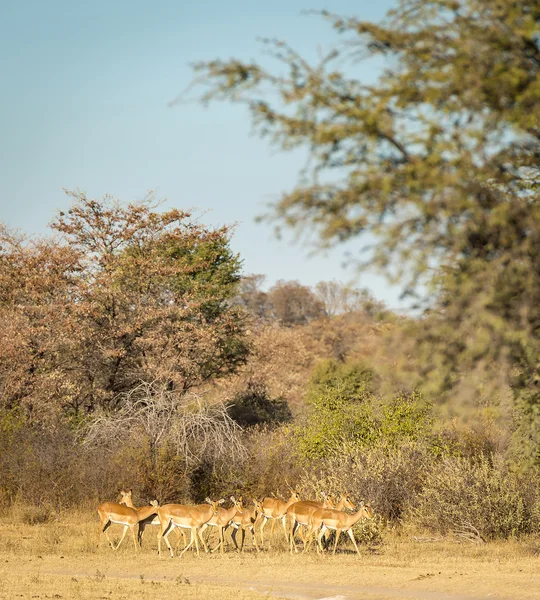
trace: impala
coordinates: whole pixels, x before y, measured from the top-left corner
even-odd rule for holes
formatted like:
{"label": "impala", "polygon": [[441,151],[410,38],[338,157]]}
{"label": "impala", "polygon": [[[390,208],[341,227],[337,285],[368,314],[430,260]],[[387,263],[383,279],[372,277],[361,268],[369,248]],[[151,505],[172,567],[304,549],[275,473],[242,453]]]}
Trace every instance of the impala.
{"label": "impala", "polygon": [[[296,502],[288,507],[286,514],[289,520],[289,539],[291,553],[294,545],[295,552],[298,552],[295,540],[295,535],[300,525],[308,526],[310,515],[316,510],[320,508],[334,508],[334,498],[329,494],[322,492],[323,502],[313,501],[302,501]],[[341,510],[343,506],[337,509]],[[339,503],[342,504],[342,499]],[[305,539],[303,541],[305,545]]]}
{"label": "impala", "polygon": [[[186,545],[180,554],[180,557],[195,543],[197,554],[199,556],[198,534],[201,527],[216,515],[220,504],[224,503],[224,499],[213,501],[206,497],[207,504],[191,506],[176,504],[169,504],[158,508],[158,516],[161,526],[158,538],[158,552],[161,556],[161,541],[164,537],[172,558],[174,555],[173,550],[168,540],[168,536],[175,527],[186,529],[190,529],[191,533],[190,543]],[[204,540],[201,540],[206,553],[208,550]]]}
{"label": "impala", "polygon": [[136,510],[139,516],[138,533],[137,537],[139,545],[142,547],[142,539],[144,531],[147,525],[161,525],[157,516],[157,509],[159,506],[158,500],[152,500],[149,506],[145,506],[137,508],[132,504],[131,492],[123,497],[120,503]]}
{"label": "impala", "polygon": [[311,514],[309,530],[308,534],[310,538],[304,552],[308,550],[312,541],[312,533],[320,528],[317,538],[318,548],[318,552],[323,550],[321,540],[326,530],[336,530],[336,538],[334,544],[333,553],[335,554],[339,538],[342,531],[347,532],[359,556],[360,553],[351,528],[362,518],[372,519],[373,515],[370,505],[361,502],[356,513],[349,514],[332,509],[318,509]]}
{"label": "impala", "polygon": [[202,541],[202,534],[207,527],[217,527],[219,530],[219,543],[211,552],[215,552],[219,547],[222,554],[224,551],[224,534],[230,523],[237,513],[242,515],[243,511],[242,497],[236,499],[233,495],[230,498],[233,504],[229,509],[227,509],[220,507],[217,514],[201,527],[199,531],[199,535]]}
{"label": "impala", "polygon": [[[234,530],[231,537],[234,544],[237,550],[244,551],[244,546],[245,530],[247,529],[251,532],[253,539],[253,543],[258,553],[260,550],[257,544],[254,526],[259,517],[263,511],[262,500],[253,499],[254,508],[250,509],[243,508],[242,512],[237,512],[230,523]],[[242,531],[241,547],[239,548],[236,540],[236,536],[239,529]]]}
{"label": "impala", "polygon": [[[105,534],[110,545],[113,550],[117,550],[123,541],[128,529],[131,529],[136,550],[138,550],[138,546],[135,531],[135,527],[139,522],[139,513],[132,507],[131,498],[132,491],[130,489],[128,492],[120,491],[121,499],[120,503],[110,502],[105,502],[97,508],[101,523],[102,530]],[[117,524],[124,525],[123,535],[118,543],[115,547],[109,536],[107,531],[111,524]],[[128,502],[131,506],[126,505]]]}
{"label": "impala", "polygon": [[281,518],[286,540],[288,537],[286,526],[286,516],[288,508],[293,504],[300,501],[300,497],[297,491],[292,490],[290,498],[286,502],[276,498],[267,497],[263,499],[262,506],[262,516],[263,520],[260,531],[262,544],[264,547],[264,539],[263,532],[266,524],[269,519],[272,519],[272,524],[271,535],[273,535],[276,520]]}

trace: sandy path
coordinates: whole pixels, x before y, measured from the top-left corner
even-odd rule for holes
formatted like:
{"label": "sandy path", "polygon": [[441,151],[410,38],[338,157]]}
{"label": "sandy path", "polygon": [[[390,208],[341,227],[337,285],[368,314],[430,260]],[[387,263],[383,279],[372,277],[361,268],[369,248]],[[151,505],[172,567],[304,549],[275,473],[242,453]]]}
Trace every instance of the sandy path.
{"label": "sandy path", "polygon": [[[245,579],[240,576],[232,578],[197,574],[188,578],[192,583],[215,584],[234,587],[242,587],[270,595],[293,600],[364,600],[366,595],[384,597],[395,599],[435,600],[512,600],[491,593],[480,596],[475,596],[434,591],[419,590],[389,587],[312,583],[257,579]],[[78,570],[42,568],[37,565],[31,568],[14,568],[12,572],[33,573],[43,575],[52,575],[82,578],[95,576],[95,572]],[[140,579],[140,574],[105,570],[106,577],[112,579]],[[175,576],[145,573],[145,579],[149,581],[175,581]]]}

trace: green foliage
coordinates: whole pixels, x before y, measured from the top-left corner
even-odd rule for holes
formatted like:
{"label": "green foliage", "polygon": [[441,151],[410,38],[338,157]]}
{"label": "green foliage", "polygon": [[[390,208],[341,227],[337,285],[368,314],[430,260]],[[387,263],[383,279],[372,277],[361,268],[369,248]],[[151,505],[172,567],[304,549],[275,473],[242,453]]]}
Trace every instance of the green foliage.
{"label": "green foliage", "polygon": [[412,441],[430,438],[432,425],[431,406],[425,402],[420,394],[416,392],[409,394],[401,393],[385,402],[373,392],[373,372],[362,364],[356,363],[341,363],[331,360],[321,362],[315,370],[308,391],[308,399],[311,409],[304,425],[296,429],[299,448],[304,456],[312,458],[323,457],[340,448],[345,444],[361,448],[382,441],[390,446],[397,445],[406,440]]}
{"label": "green foliage", "polygon": [[416,441],[430,437],[433,423],[432,406],[423,400],[422,396],[416,391],[409,394],[401,393],[391,399],[383,405],[380,423],[380,435],[385,442],[394,446],[398,444],[404,439]]}
{"label": "green foliage", "polygon": [[236,395],[228,408],[229,416],[242,427],[252,427],[258,425],[274,426],[292,420],[292,414],[287,402],[282,398],[274,399],[270,397],[266,385],[250,381],[246,389]]}
{"label": "green foliage", "polygon": [[[279,66],[274,70],[253,62],[216,60],[196,65],[197,81],[208,85],[201,101],[228,100],[248,105],[256,129],[284,151],[300,147],[309,150],[311,174],[278,200],[270,217],[307,234],[323,248],[368,234],[371,252],[366,262],[403,283],[406,293],[422,292],[431,310],[423,320],[414,322],[406,334],[416,342],[407,350],[403,371],[410,372],[414,356],[417,379],[409,385],[423,388],[427,394],[466,405],[481,393],[491,397],[509,385],[520,414],[515,424],[515,457],[520,464],[540,462],[540,261],[540,168],[540,8],[538,2],[489,0],[401,0],[381,24],[321,13],[337,33],[347,37],[347,42],[312,64],[282,40],[264,40]],[[385,67],[376,83],[364,83],[346,63],[358,59],[376,60]]]}

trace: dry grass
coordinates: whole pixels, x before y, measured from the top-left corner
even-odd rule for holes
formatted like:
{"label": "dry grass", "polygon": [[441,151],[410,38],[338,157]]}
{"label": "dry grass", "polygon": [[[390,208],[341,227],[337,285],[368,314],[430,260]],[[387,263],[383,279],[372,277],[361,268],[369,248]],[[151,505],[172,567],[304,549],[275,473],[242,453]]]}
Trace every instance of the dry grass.
{"label": "dry grass", "polygon": [[25,510],[17,509],[0,519],[0,598],[106,598],[155,599],[164,597],[257,599],[269,597],[321,598],[340,594],[348,598],[390,598],[394,597],[427,598],[427,592],[475,597],[510,598],[518,600],[537,600],[540,596],[540,540],[538,536],[527,540],[477,545],[446,540],[432,543],[414,543],[410,534],[384,534],[384,545],[377,549],[363,548],[359,558],[345,544],[341,553],[335,556],[291,555],[283,550],[265,551],[258,555],[250,549],[244,556],[229,552],[224,555],[202,555],[200,559],[188,552],[182,559],[158,558],[156,550],[156,528],[147,528],[143,550],[136,555],[128,536],[119,551],[114,553],[107,545],[93,512],[72,513],[57,516],[48,522],[31,524],[24,521]]}

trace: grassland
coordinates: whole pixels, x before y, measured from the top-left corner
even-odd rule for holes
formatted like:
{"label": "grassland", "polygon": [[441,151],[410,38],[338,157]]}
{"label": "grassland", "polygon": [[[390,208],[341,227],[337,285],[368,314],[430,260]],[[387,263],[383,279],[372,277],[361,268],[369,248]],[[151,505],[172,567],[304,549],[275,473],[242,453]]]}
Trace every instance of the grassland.
{"label": "grassland", "polygon": [[142,550],[136,554],[128,537],[117,553],[112,551],[99,531],[97,516],[91,511],[53,516],[42,522],[22,507],[4,514],[0,520],[0,598],[116,599],[151,600],[164,598],[257,600],[263,598],[360,598],[368,600],[406,598],[426,600],[464,600],[475,598],[534,600],[540,599],[540,536],[523,540],[478,545],[445,540],[429,543],[415,543],[409,534],[385,533],[383,545],[375,549],[363,547],[361,557],[356,556],[346,544],[337,556],[290,555],[276,535],[277,548],[256,554],[249,545],[244,556],[230,551],[223,555],[196,555],[188,551],[182,559],[157,556],[156,528],[148,528]]}

